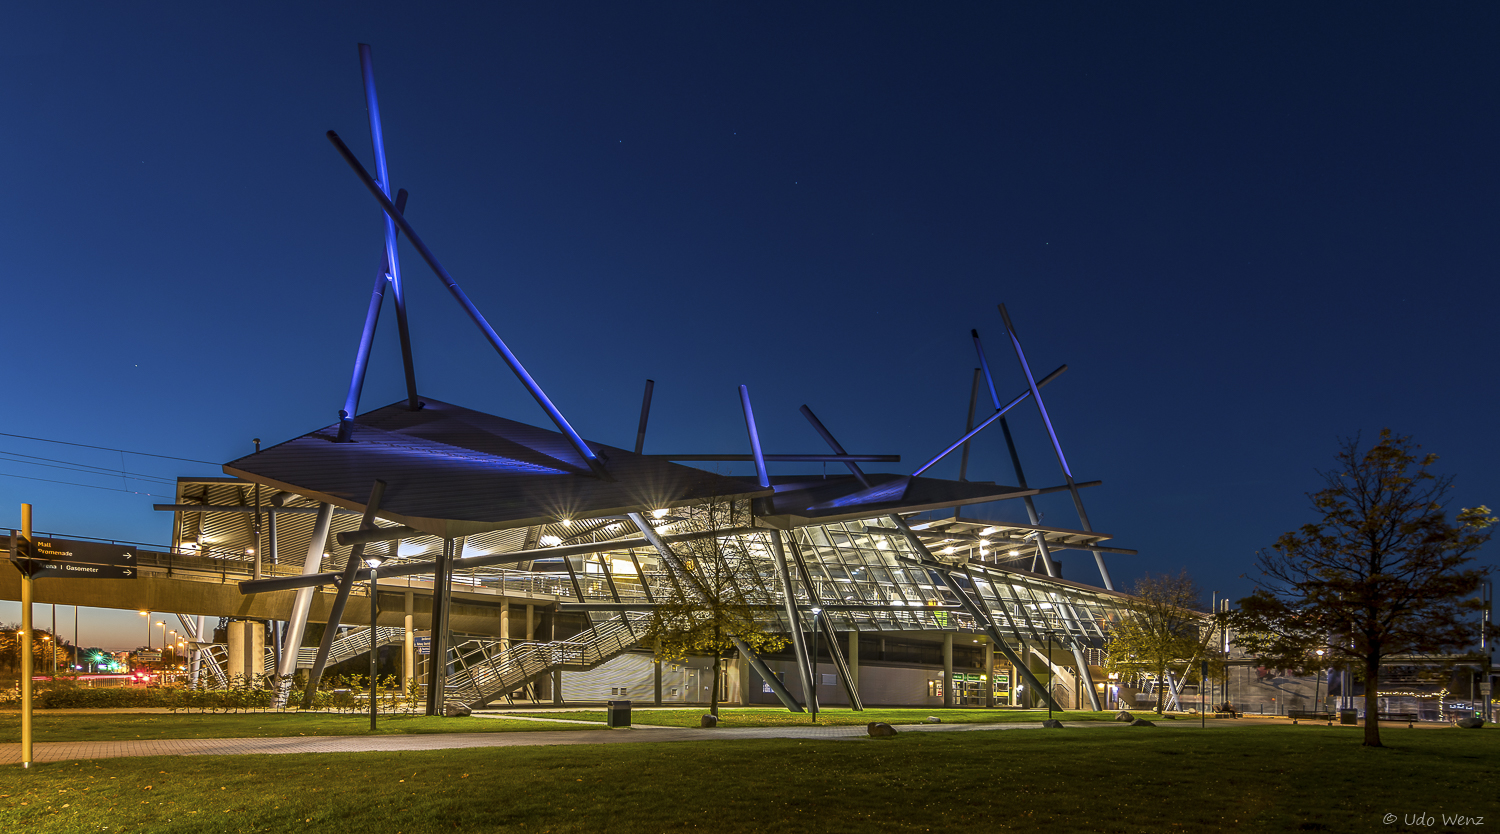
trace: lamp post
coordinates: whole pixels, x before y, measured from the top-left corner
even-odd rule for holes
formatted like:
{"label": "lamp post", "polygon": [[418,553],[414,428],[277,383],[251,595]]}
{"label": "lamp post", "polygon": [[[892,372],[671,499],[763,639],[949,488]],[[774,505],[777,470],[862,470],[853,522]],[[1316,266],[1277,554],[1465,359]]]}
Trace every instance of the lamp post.
{"label": "lamp post", "polygon": [[819,681],[818,674],[819,626],[819,619],[822,609],[814,606],[811,610],[813,627],[812,644],[812,655],[810,659],[811,670],[810,679],[809,706],[813,722],[817,723],[818,701],[817,690]]}
{"label": "lamp post", "polygon": [[377,607],[377,570],[383,560],[378,557],[365,558],[365,563],[370,570],[370,618],[369,622],[370,650],[369,711],[371,732],[377,729],[377,697],[376,686],[377,664],[377,641],[376,624],[378,612]]}
{"label": "lamp post", "polygon": [[1048,709],[1048,720],[1053,720],[1053,708],[1052,699],[1050,696],[1053,690],[1052,664],[1051,651],[1052,632],[1049,630],[1047,636],[1047,673],[1048,677],[1047,682],[1047,693],[1049,697],[1046,698]]}
{"label": "lamp post", "polygon": [[1322,672],[1321,660],[1326,651],[1319,649],[1315,652],[1318,657],[1318,663],[1315,672],[1315,692],[1314,705],[1319,708],[1319,712],[1321,712],[1320,703],[1320,688]]}
{"label": "lamp post", "polygon": [[154,625],[161,627],[162,633],[162,659],[158,661],[159,671],[164,664],[164,658],[166,646],[166,629],[164,621],[157,621]]}
{"label": "lamp post", "polygon": [[151,647],[150,643],[151,639],[150,632],[151,625],[150,616],[150,612],[147,610],[141,610],[138,615],[146,618],[147,626],[146,631],[147,641],[146,648],[148,652]]}

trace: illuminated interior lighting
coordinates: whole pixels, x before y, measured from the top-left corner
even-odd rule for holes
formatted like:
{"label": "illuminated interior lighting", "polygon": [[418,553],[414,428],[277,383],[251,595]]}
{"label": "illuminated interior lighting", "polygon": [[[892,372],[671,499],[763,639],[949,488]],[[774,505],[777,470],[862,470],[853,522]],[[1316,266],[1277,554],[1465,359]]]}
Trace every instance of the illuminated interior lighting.
{"label": "illuminated interior lighting", "polygon": [[1013,549],[1009,551],[1009,555],[1014,557],[1020,555],[1020,551],[1017,549]]}
{"label": "illuminated interior lighting", "polygon": [[955,547],[949,546],[942,550],[944,555],[952,555],[955,551]]}
{"label": "illuminated interior lighting", "polygon": [[978,534],[983,537],[992,535],[998,531],[998,528],[992,526],[984,529]]}
{"label": "illuminated interior lighting", "polygon": [[564,518],[560,519],[560,523],[566,526],[571,526],[574,521],[570,518]]}
{"label": "illuminated interior lighting", "polygon": [[669,510],[666,508],[659,508],[661,509],[656,509],[651,512],[652,517],[658,519],[662,518],[667,515]]}

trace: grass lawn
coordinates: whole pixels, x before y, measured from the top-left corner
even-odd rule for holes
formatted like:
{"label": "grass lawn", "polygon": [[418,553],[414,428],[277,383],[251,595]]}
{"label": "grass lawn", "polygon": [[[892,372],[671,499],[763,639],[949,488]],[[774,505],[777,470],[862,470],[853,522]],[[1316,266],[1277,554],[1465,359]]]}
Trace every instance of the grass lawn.
{"label": "grass lawn", "polygon": [[[928,716],[940,717],[943,723],[990,723],[1039,722],[1048,718],[1045,711],[990,709],[870,709],[860,712],[844,709],[819,710],[817,724],[822,725],[862,725],[877,721],[894,725],[923,723]],[[721,708],[720,727],[775,727],[813,724],[808,713],[795,714],[776,708]],[[677,710],[632,710],[632,724],[699,728],[701,716],[710,713],[707,707]],[[585,710],[574,712],[558,712],[536,713],[540,717],[548,717],[602,722],[606,719],[604,710]],[[1115,712],[1059,711],[1053,715],[1061,720],[1078,721],[1112,720]]]}
{"label": "grass lawn", "polygon": [[[368,715],[272,713],[226,714],[164,714],[160,713],[50,714],[38,711],[34,715],[34,741],[103,741],[159,739],[410,734],[469,732],[503,732],[580,729],[598,729],[587,725],[483,718],[446,718],[398,715],[380,716],[376,733],[370,733]],[[0,743],[18,743],[21,737],[19,712],[0,713]]]}
{"label": "grass lawn", "polygon": [[[1263,726],[1210,730],[1164,727],[908,734],[885,740],[813,741],[777,740],[474,749],[426,752],[224,757],[131,758],[41,765],[28,774],[13,766],[0,770],[0,831],[284,832],[335,830],[391,834],[433,831],[630,832],[705,829],[723,832],[992,831],[1460,831],[1441,822],[1443,814],[1483,817],[1486,826],[1500,822],[1500,731],[1389,731],[1389,749],[1361,749],[1359,728]],[[1436,825],[1406,824],[1404,818],[1431,814]]]}

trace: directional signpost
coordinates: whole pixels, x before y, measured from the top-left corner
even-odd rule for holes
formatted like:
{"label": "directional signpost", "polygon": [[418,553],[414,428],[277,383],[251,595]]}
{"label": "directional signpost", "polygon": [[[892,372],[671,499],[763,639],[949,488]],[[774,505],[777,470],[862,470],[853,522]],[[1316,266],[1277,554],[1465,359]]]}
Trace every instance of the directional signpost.
{"label": "directional signpost", "polygon": [[[33,538],[31,542],[31,558],[27,559],[13,549],[13,559],[18,567],[32,579],[53,578],[131,579],[137,577],[136,550],[133,546],[69,540]],[[18,540],[13,531],[12,542]]]}
{"label": "directional signpost", "polygon": [[134,579],[138,573],[136,549],[131,546],[93,542],[38,538],[32,532],[30,504],[22,504],[22,531],[11,530],[7,547],[11,562],[22,573],[21,684],[22,717],[21,725],[22,768],[29,769],[32,764],[32,582],[39,578],[73,578]]}

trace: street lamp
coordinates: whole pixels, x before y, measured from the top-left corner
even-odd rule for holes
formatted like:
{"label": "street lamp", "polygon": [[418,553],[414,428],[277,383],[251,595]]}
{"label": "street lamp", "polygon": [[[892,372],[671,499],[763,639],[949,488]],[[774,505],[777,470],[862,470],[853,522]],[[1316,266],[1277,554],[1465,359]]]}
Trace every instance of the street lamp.
{"label": "street lamp", "polygon": [[164,658],[166,646],[166,629],[164,621],[158,621],[154,624],[161,627],[162,631],[162,651],[163,657],[158,662],[159,667],[162,667],[164,663]]}
{"label": "street lamp", "polygon": [[812,656],[810,660],[811,672],[811,678],[809,698],[809,706],[813,722],[817,722],[818,704],[817,690],[818,681],[819,618],[823,609],[819,607],[811,608],[813,629]]}
{"label": "street lamp", "polygon": [[1315,652],[1319,660],[1315,673],[1315,694],[1314,703],[1315,707],[1319,707],[1319,711],[1321,712],[1319,696],[1322,672],[1321,660],[1326,651],[1319,649]]}
{"label": "street lamp", "polygon": [[150,612],[147,610],[140,610],[139,615],[147,618],[147,630],[146,628],[147,640],[146,649],[149,651],[151,647],[150,642],[151,638],[150,633],[151,624],[150,617]]}
{"label": "street lamp", "polygon": [[377,710],[376,677],[377,673],[377,635],[376,624],[378,612],[377,605],[377,571],[382,562],[381,558],[372,556],[365,559],[365,564],[370,570],[370,618],[369,622],[370,646],[369,714],[371,731],[376,730]]}

